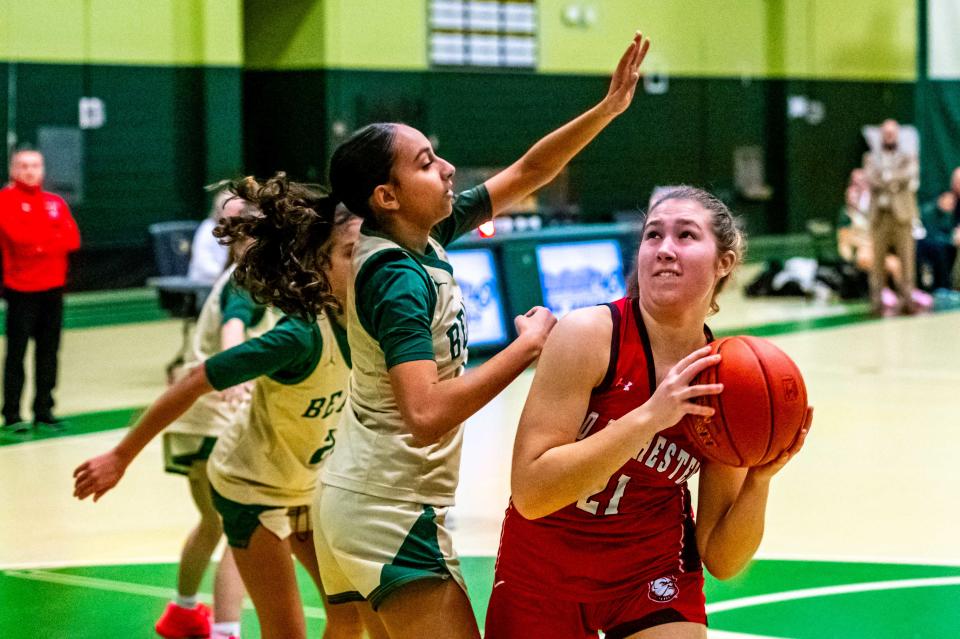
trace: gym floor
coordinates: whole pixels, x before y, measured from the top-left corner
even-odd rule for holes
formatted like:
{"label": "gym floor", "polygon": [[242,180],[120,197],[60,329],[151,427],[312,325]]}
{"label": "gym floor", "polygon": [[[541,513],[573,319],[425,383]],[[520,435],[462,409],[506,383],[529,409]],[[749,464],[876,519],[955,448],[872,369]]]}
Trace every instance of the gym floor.
{"label": "gym floor", "polygon": [[[957,546],[959,475],[955,470],[957,421],[953,394],[960,389],[960,312],[949,311],[907,318],[868,320],[861,307],[790,299],[746,300],[735,289],[721,297],[721,312],[710,324],[720,334],[748,333],[767,336],[793,357],[804,374],[816,418],[804,451],[774,480],[763,543],[755,561],[743,574],[727,582],[707,581],[711,639],[758,638],[874,639],[960,636],[960,551]],[[163,367],[180,344],[180,324],[171,320],[65,331],[57,409],[70,418],[71,428],[59,436],[0,437],[0,638],[154,637],[152,624],[174,592],[175,566],[181,543],[196,519],[183,478],[163,474],[159,441],[152,443],[133,464],[121,484],[97,504],[73,500],[71,471],[78,463],[118,442],[135,409],[150,403],[163,389]],[[510,455],[516,422],[533,374],[528,371],[466,425],[461,485],[452,520],[475,608],[482,625],[502,515],[507,502]],[[311,585],[302,581],[311,636],[319,636],[325,616]],[[245,610],[243,637],[259,637],[254,610]],[[209,597],[209,580],[201,591]]]}

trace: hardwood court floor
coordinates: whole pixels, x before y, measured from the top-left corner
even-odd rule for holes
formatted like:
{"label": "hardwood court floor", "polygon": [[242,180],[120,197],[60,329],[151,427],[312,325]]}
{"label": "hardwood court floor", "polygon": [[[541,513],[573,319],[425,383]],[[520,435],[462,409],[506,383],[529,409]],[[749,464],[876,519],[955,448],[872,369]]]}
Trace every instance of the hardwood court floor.
{"label": "hardwood court floor", "polygon": [[[742,575],[726,583],[707,582],[712,639],[764,637],[871,639],[960,636],[960,554],[956,542],[960,521],[955,504],[960,485],[954,462],[958,451],[956,399],[960,383],[960,312],[851,323],[850,309],[792,301],[754,301],[730,293],[721,300],[722,312],[710,324],[717,332],[766,334],[794,358],[804,373],[816,418],[804,452],[774,480],[760,558]],[[162,474],[159,444],[151,444],[131,467],[120,486],[96,505],[72,500],[70,471],[82,460],[105,450],[123,435],[119,429],[15,443],[0,441],[0,614],[0,637],[14,639],[76,637],[152,637],[152,623],[173,591],[175,561],[194,516],[182,478]],[[66,332],[59,409],[67,415],[143,406],[163,389],[162,368],[180,341],[176,322],[153,323]],[[502,513],[508,498],[509,461],[516,421],[533,374],[527,372],[468,423],[454,525],[478,617],[483,618]],[[304,586],[312,636],[319,636],[323,614],[315,595]],[[258,637],[253,611],[246,611],[243,637]]]}

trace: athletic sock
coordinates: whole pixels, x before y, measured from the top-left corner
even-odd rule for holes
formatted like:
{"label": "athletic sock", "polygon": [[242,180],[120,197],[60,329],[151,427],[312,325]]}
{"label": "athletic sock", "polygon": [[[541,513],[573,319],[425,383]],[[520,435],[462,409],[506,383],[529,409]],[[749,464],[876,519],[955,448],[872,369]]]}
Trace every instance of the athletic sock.
{"label": "athletic sock", "polygon": [[213,624],[211,631],[211,639],[225,639],[231,637],[240,638],[240,624],[239,620],[234,622],[218,622]]}
{"label": "athletic sock", "polygon": [[196,607],[197,603],[197,598],[196,594],[188,596],[184,595],[178,593],[175,602],[180,607],[188,609],[192,609]]}

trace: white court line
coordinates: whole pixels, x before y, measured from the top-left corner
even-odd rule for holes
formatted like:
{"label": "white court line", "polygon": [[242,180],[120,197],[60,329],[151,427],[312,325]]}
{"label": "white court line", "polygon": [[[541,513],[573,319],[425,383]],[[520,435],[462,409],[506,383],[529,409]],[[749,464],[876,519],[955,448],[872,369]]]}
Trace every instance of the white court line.
{"label": "white court line", "polygon": [[708,639],[783,639],[783,638],[764,635],[757,635],[731,632],[708,629]]}
{"label": "white court line", "polygon": [[[817,597],[823,597],[874,591],[960,585],[960,577],[940,577],[936,578],[893,580],[803,589],[735,599],[706,605],[706,613],[711,614],[750,607]],[[34,570],[15,571],[5,570],[2,574],[11,577],[37,581],[166,599],[172,599],[177,595],[174,589],[119,581]],[[710,639],[776,639],[762,636],[714,631],[710,633]],[[304,613],[307,618],[324,619],[326,614],[322,608],[304,606]],[[201,592],[198,598],[205,602],[210,602],[211,596]],[[252,610],[250,602],[245,600],[244,607]]]}
{"label": "white court line", "polygon": [[[172,600],[176,597],[177,593],[175,589],[97,578],[48,572],[40,570],[15,571],[3,570],[5,576],[23,579],[91,589],[137,595]],[[304,613],[307,618],[316,619],[326,619],[325,611],[321,608],[310,606],[304,606]],[[198,593],[198,600],[208,604],[213,600],[209,593]],[[253,610],[253,604],[246,598],[243,605],[247,609]]]}
{"label": "white court line", "polygon": [[843,585],[812,588],[740,598],[706,605],[706,610],[709,614],[756,606],[817,597],[823,597],[864,592],[929,587],[960,585],[960,576],[948,577],[896,580],[850,584]]}

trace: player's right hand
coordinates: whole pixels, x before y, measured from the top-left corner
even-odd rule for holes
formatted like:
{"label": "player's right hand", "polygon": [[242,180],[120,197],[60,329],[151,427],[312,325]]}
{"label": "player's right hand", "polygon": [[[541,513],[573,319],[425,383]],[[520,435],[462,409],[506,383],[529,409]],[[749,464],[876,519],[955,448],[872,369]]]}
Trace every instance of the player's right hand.
{"label": "player's right hand", "polygon": [[522,336],[526,340],[530,340],[539,354],[550,332],[557,323],[557,319],[550,310],[542,306],[535,306],[522,316],[517,316],[514,321],[518,336]]}
{"label": "player's right hand", "polygon": [[81,501],[92,494],[94,503],[104,494],[119,482],[125,471],[126,465],[115,451],[111,450],[105,454],[89,459],[76,468],[73,473],[75,479],[74,496]]}
{"label": "player's right hand", "polygon": [[723,384],[692,384],[697,375],[704,370],[719,363],[722,357],[718,354],[710,355],[711,350],[710,346],[705,346],[689,354],[672,367],[657,387],[654,393],[644,405],[651,411],[657,421],[664,428],[672,426],[678,422],[687,414],[710,417],[714,413],[714,409],[694,401],[697,397],[719,394],[723,389]]}

